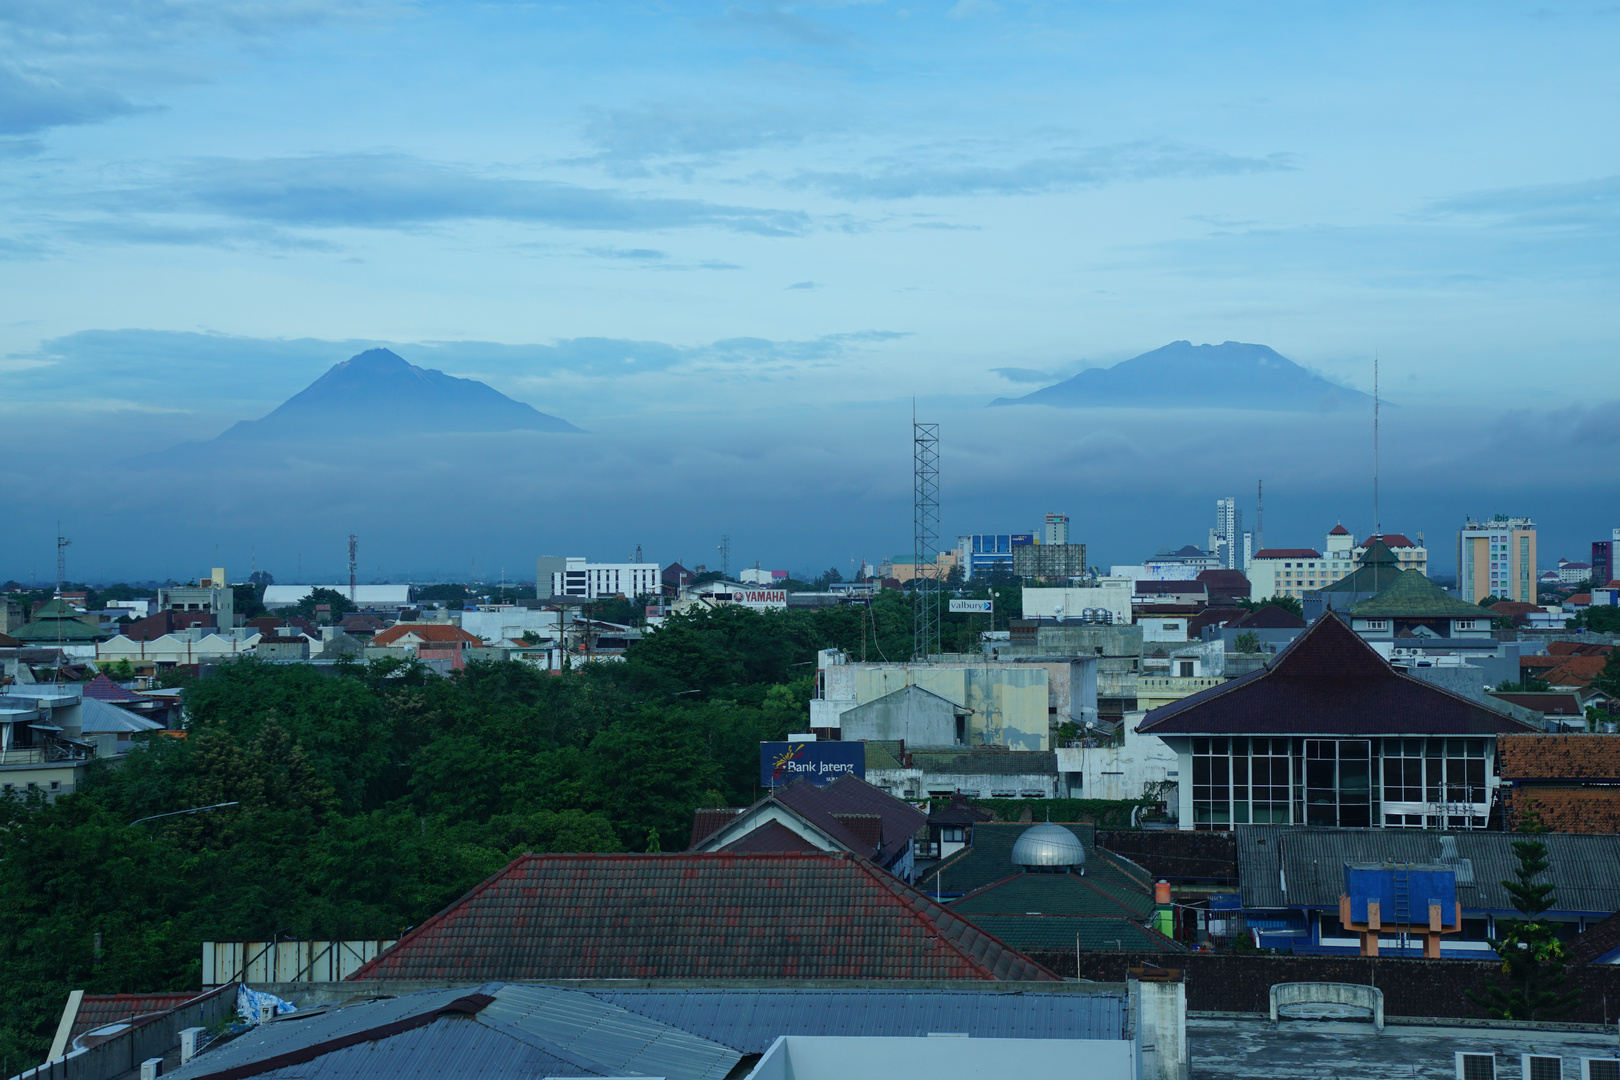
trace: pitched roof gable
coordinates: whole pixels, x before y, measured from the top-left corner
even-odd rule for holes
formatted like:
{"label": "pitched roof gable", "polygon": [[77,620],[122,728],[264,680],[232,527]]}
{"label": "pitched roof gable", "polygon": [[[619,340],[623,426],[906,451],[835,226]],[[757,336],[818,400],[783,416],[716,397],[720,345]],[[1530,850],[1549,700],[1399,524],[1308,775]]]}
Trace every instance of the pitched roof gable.
{"label": "pitched roof gable", "polygon": [[721,852],[656,855],[526,854],[405,935],[396,945],[358,970],[351,978],[551,979],[556,978],[737,978],[1056,979],[1050,972],[861,858],[841,853],[742,854]]}
{"label": "pitched roof gable", "polygon": [[385,647],[411,634],[423,642],[431,642],[436,644],[463,643],[482,645],[482,640],[458,627],[447,624],[407,624],[401,623],[382,631],[372,638],[372,646]]}
{"label": "pitched roof gable", "polygon": [[1483,735],[1533,730],[1530,725],[1395,669],[1331,610],[1319,618],[1264,667],[1149,712],[1137,730],[1145,734],[1280,735],[1309,734],[1369,735],[1398,734]]}
{"label": "pitched roof gable", "polygon": [[147,699],[113,683],[104,673],[98,675],[83,687],[82,696],[110,702],[140,702]]}

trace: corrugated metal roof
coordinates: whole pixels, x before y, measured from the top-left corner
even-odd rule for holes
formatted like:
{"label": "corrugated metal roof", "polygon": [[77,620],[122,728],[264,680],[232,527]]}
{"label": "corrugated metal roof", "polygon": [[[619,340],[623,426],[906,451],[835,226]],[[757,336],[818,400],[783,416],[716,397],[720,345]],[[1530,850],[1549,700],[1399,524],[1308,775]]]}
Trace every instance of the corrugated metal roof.
{"label": "corrugated metal roof", "polygon": [[[1246,908],[1334,907],[1344,890],[1343,867],[1346,862],[1446,863],[1453,845],[1458,867],[1458,898],[1465,910],[1512,911],[1512,899],[1500,882],[1513,879],[1519,863],[1511,845],[1525,835],[1476,831],[1437,832],[1428,830],[1315,828],[1296,826],[1240,826],[1236,828],[1240,891]],[[1620,835],[1541,834],[1550,862],[1547,878],[1555,887],[1555,911],[1605,913],[1620,910]]]}
{"label": "corrugated metal roof", "polygon": [[[605,1066],[524,1040],[501,1036],[473,1018],[457,1016],[440,1018],[427,1025],[380,1040],[338,1049],[314,1060],[257,1074],[264,1080],[385,1080],[405,1076],[450,1080],[524,1080],[552,1076],[605,1076],[616,1075]],[[192,1063],[206,1062],[212,1055],[206,1053]],[[170,1077],[194,1074],[178,1072],[164,1074]]]}
{"label": "corrugated metal roof", "polygon": [[1127,1030],[1127,1001],[1122,994],[1103,994],[896,990],[863,990],[639,989],[591,992],[597,997],[747,1053],[763,1053],[781,1035],[915,1037],[934,1032],[962,1032],[981,1038],[1121,1039]]}
{"label": "corrugated metal roof", "polygon": [[479,1014],[481,1020],[499,1021],[538,1035],[575,1055],[580,1055],[620,1072],[669,1077],[673,1080],[722,1080],[741,1058],[733,1049],[580,991],[544,986],[506,985],[495,995],[496,1000]]}
{"label": "corrugated metal roof", "polygon": [[81,729],[85,735],[123,732],[138,733],[163,729],[164,725],[160,723],[99,699],[87,696],[82,700]]}

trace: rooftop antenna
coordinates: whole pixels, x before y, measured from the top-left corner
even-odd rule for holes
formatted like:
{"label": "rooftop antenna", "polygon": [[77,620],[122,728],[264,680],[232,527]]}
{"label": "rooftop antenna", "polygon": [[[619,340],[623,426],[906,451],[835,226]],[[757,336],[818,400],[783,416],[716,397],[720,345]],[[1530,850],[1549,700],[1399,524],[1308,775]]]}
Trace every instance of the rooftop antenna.
{"label": "rooftop antenna", "polygon": [[357,600],[357,534],[350,534],[348,538],[349,599],[351,604],[355,604]]}
{"label": "rooftop antenna", "polygon": [[1254,549],[1256,553],[1264,549],[1263,538],[1263,479],[1257,481],[1257,495],[1256,524],[1254,542]]}
{"label": "rooftop antenna", "polygon": [[1378,352],[1375,348],[1374,377],[1374,472],[1373,483],[1375,535],[1382,536],[1379,506],[1379,413],[1380,409],[1379,388],[1379,359]]}
{"label": "rooftop antenna", "polygon": [[65,548],[71,544],[71,540],[61,534],[60,522],[58,520],[58,534],[56,538],[57,558],[57,579],[56,592],[59,597],[62,592],[65,579]]}
{"label": "rooftop antenna", "polygon": [[643,560],[643,556],[642,545],[638,544],[635,550],[635,563],[640,564]]}

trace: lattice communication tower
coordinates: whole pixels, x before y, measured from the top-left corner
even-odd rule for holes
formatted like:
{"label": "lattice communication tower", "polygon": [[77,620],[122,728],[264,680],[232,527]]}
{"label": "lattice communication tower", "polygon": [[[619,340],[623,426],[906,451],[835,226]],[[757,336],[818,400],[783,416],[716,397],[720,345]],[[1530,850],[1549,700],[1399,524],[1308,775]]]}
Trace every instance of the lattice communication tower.
{"label": "lattice communication tower", "polygon": [[940,652],[940,615],[942,584],[937,560],[940,537],[938,423],[919,423],[914,420],[914,562],[913,567],[914,659],[921,660]]}

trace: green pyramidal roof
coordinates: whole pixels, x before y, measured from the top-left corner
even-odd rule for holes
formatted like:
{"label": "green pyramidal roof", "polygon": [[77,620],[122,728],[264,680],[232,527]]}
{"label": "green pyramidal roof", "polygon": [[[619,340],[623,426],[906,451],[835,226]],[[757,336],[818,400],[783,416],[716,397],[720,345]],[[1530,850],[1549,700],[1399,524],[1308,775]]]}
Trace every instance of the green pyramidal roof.
{"label": "green pyramidal roof", "polygon": [[1362,593],[1376,595],[1393,585],[1403,573],[1393,552],[1382,539],[1374,539],[1362,555],[1358,569],[1340,580],[1317,591],[1327,593]]}
{"label": "green pyramidal roof", "polygon": [[1385,589],[1372,598],[1360,602],[1348,608],[1348,614],[1355,618],[1382,617],[1494,618],[1496,614],[1486,609],[1450,596],[1420,571],[1413,569],[1402,573]]}

